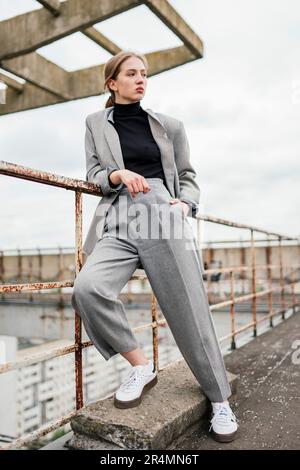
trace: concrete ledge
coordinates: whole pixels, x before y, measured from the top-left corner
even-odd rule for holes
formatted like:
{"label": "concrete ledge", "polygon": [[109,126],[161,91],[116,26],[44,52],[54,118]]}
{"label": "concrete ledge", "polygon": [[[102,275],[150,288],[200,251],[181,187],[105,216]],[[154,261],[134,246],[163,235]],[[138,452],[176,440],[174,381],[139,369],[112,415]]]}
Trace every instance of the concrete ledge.
{"label": "concrete ledge", "polygon": [[[69,448],[94,450],[113,449],[165,449],[191,426],[206,419],[209,401],[203,393],[196,379],[185,361],[181,359],[163,369],[159,372],[157,385],[146,393],[141,404],[137,407],[129,409],[117,409],[113,403],[113,396],[90,404],[80,410],[71,421],[71,427],[74,433],[67,444]],[[232,390],[231,400],[236,396],[238,376],[227,372]]]}

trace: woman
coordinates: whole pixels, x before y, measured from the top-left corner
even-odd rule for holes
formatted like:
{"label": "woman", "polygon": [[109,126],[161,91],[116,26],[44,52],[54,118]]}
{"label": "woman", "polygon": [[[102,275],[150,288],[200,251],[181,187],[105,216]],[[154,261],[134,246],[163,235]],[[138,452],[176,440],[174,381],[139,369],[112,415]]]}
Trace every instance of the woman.
{"label": "woman", "polygon": [[188,142],[182,122],[170,116],[143,109],[140,103],[146,92],[148,63],[144,55],[122,51],[105,63],[104,74],[105,86],[110,93],[105,109],[87,116],[85,142],[87,171],[86,180],[99,185],[101,197],[83,249],[89,256],[75,280],[72,301],[73,307],[81,316],[86,330],[94,345],[106,360],[118,353],[128,360],[132,367],[128,376],[116,392],[114,403],[116,407],[125,408],[136,406],[141,402],[142,394],[157,383],[157,375],[152,360],[147,360],[128,323],[124,306],[118,298],[120,292],[137,268],[142,267],[145,271],[179,349],[212,405],[212,416],[210,428],[215,439],[224,442],[234,439],[237,429],[236,419],[227,400],[231,393],[202,278],[203,270],[201,261],[187,216],[196,217],[200,191],[195,179],[196,173],[190,163]]}

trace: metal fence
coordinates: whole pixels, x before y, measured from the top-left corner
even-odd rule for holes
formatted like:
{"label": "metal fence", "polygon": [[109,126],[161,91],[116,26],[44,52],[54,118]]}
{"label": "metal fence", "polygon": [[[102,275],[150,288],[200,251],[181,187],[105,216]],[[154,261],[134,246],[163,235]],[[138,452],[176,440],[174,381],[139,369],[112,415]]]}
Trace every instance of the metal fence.
{"label": "metal fence", "polygon": [[[231,348],[236,349],[236,336],[252,327],[254,338],[257,334],[258,323],[268,319],[271,327],[273,326],[273,316],[280,314],[283,320],[287,310],[291,308],[295,311],[300,302],[295,293],[295,285],[297,284],[300,264],[284,265],[282,257],[282,242],[287,240],[299,243],[298,239],[269,231],[249,225],[241,224],[197,213],[197,237],[199,249],[201,238],[201,221],[242,229],[250,232],[251,254],[251,266],[242,265],[238,266],[205,270],[204,272],[208,279],[211,274],[219,273],[230,278],[230,296],[228,300],[211,305],[210,310],[213,311],[230,306],[231,332],[220,339],[220,342],[231,339]],[[69,422],[79,409],[83,407],[82,360],[82,350],[94,344],[90,341],[82,342],[82,328],[81,317],[75,311],[75,336],[73,345],[54,349],[38,354],[28,356],[21,360],[0,364],[0,374],[56,357],[71,353],[75,353],[76,410],[45,426],[2,447],[1,450],[21,447]],[[81,269],[83,264],[82,239],[82,194],[87,194],[99,196],[99,189],[97,185],[76,179],[68,178],[47,172],[41,171],[2,161],[0,167],[1,174],[74,191],[75,195],[75,254],[76,276]],[[259,265],[259,269],[266,269],[269,287],[257,293],[256,240],[254,235],[258,233],[266,235],[270,244],[267,254],[267,264]],[[153,360],[157,371],[163,370],[159,368],[158,343],[159,327],[167,324],[166,320],[158,318],[157,301],[152,291],[151,314],[151,322],[132,329],[136,333],[147,328],[152,328]],[[17,284],[0,284],[0,293],[11,292],[20,292],[47,289],[73,287],[73,279],[54,282],[40,282]],[[239,303],[248,302],[252,301],[252,321],[237,330],[235,320],[235,306]],[[251,274],[251,294],[235,296],[235,275],[249,270]],[[267,296],[268,302],[268,315],[257,320],[257,298]],[[278,244],[280,257],[278,265],[272,264],[272,244],[275,240]],[[280,275],[279,286],[272,287],[273,278],[272,273],[274,269],[279,269]],[[277,291],[280,295],[280,308],[275,310],[272,303],[273,295]],[[147,279],[146,274],[137,274],[132,276],[131,280],[138,280]],[[286,295],[289,289],[291,294],[291,302],[286,303]],[[284,276],[284,270],[294,278],[286,280]]]}

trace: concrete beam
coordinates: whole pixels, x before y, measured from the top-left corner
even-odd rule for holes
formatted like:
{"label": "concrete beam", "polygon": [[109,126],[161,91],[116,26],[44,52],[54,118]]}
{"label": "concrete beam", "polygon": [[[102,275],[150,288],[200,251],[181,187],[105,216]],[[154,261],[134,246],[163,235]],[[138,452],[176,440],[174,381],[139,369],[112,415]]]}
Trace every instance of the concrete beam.
{"label": "concrete beam", "polygon": [[167,0],[145,0],[143,3],[151,9],[156,16],[160,18],[162,22],[178,36],[186,46],[195,56],[195,58],[203,57],[203,44],[201,40],[194,32],[173,7],[169,4]]}
{"label": "concrete beam", "polygon": [[[85,97],[95,96],[104,93],[103,70],[104,64],[72,72],[70,79],[70,92],[74,99],[79,99]],[[194,60],[194,56],[187,50],[185,46],[179,46],[179,47],[162,50],[144,54],[149,64],[149,77],[171,69],[188,62]]]}
{"label": "concrete beam", "polygon": [[45,7],[52,15],[57,16],[60,14],[60,7],[61,3],[60,0],[35,0],[37,1]]}
{"label": "concrete beam", "polygon": [[[49,13],[44,8],[0,22],[0,66],[27,81],[21,93],[10,86],[6,98],[6,103],[0,106],[0,115],[37,108],[71,100],[94,96],[104,93],[103,74],[103,64],[71,72],[67,71],[32,51],[39,47],[61,38],[76,31],[80,31],[113,55],[122,50],[91,25],[142,4],[147,6],[183,41],[184,45],[177,47],[145,54],[149,63],[149,76],[163,72],[197,59],[203,57],[203,43],[176,11],[166,0],[101,0],[67,0],[59,5],[60,14],[57,18],[49,17]],[[12,34],[11,31],[18,31],[18,34]],[[49,4],[53,2],[43,2]]]}
{"label": "concrete beam", "polygon": [[44,8],[26,13],[0,22],[0,60],[13,58],[23,54],[31,52],[54,41],[81,30],[94,24],[107,19],[144,3],[139,0],[68,0],[60,4],[60,15],[57,17],[49,16],[49,12]]}
{"label": "concrete beam", "polygon": [[57,96],[31,84],[27,82],[24,85],[23,92],[19,93],[11,88],[9,86],[6,91],[6,103],[0,106],[0,115],[3,115],[41,107],[65,102],[64,98],[58,98]]}
{"label": "concrete beam", "polygon": [[[70,87],[69,83],[71,79],[72,74],[35,52],[33,52],[11,59],[3,60],[1,64],[3,69],[14,74],[32,84],[57,96],[66,100],[71,100]],[[113,55],[119,52],[121,49],[106,37],[94,28],[90,27],[81,32],[96,42]],[[20,91],[23,91],[23,85],[11,79],[7,84]]]}
{"label": "concrete beam", "polygon": [[36,52],[32,52],[13,59],[3,60],[1,65],[3,69],[12,73],[22,78],[28,82],[41,88],[46,91],[66,100],[70,99],[68,83],[69,77],[69,73],[65,70],[52,62],[46,59]]}
{"label": "concrete beam", "polygon": [[184,46],[178,46],[178,47],[161,50],[145,54],[149,65],[150,74],[151,76],[170,70],[179,66],[195,60],[194,54]]}
{"label": "concrete beam", "polygon": [[9,87],[10,87],[19,93],[23,91],[23,89],[24,85],[16,80],[0,72],[0,81],[7,85]]}
{"label": "concrete beam", "polygon": [[85,29],[84,29],[80,32],[99,45],[113,55],[117,54],[122,49],[114,43],[101,33],[95,28],[94,27],[90,27]]}
{"label": "concrete beam", "polygon": [[[68,101],[68,99],[61,98],[58,94],[53,94],[54,88],[52,84],[52,92],[46,91],[47,75],[47,69],[45,69],[44,80],[44,84],[43,89],[33,85],[27,82],[24,86],[23,92],[20,94],[14,90],[8,89],[6,104],[1,105],[0,110],[0,115],[12,113],[60,103]],[[72,72],[65,72],[69,75],[67,79],[69,100],[84,98],[104,94],[103,71],[104,64],[100,65],[91,67]],[[189,62],[195,60],[194,55],[184,46],[181,46],[173,48],[157,51],[145,54],[149,64],[149,76],[158,74]],[[48,84],[50,91],[50,81]]]}

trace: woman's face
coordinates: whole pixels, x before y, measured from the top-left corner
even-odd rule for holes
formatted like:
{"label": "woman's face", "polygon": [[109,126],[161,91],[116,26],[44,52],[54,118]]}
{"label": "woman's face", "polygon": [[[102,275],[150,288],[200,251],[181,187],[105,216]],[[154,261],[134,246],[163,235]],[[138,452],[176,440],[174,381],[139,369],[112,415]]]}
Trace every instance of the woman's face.
{"label": "woman's face", "polygon": [[144,64],[142,60],[136,57],[130,57],[123,62],[116,80],[111,79],[108,83],[109,87],[115,92],[115,102],[122,104],[126,104],[140,100],[144,97],[147,85],[147,72]]}

